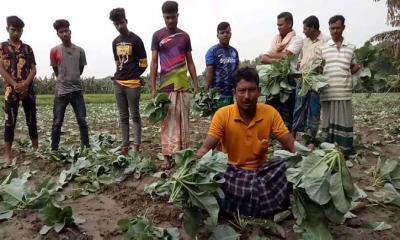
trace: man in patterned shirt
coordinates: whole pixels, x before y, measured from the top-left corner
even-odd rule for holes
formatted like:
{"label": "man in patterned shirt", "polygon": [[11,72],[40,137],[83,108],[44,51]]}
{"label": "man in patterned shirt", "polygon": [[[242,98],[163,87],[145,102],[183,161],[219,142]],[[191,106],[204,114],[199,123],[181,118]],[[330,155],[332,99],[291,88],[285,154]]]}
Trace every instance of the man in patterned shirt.
{"label": "man in patterned shirt", "polygon": [[229,45],[230,40],[231,36],[231,31],[230,24],[226,22],[221,22],[217,28],[217,36],[219,43],[213,46],[207,51],[206,58],[206,63],[207,67],[205,91],[208,91],[210,87],[213,88],[218,88],[220,95],[218,107],[222,107],[233,103],[232,82],[232,75],[234,71],[238,68],[239,64],[239,58],[237,50],[233,47]]}
{"label": "man in patterned shirt", "polygon": [[9,41],[2,42],[0,48],[0,73],[6,83],[5,96],[5,111],[6,115],[4,133],[4,154],[5,166],[11,165],[13,157],[11,148],[14,137],[14,132],[18,113],[19,103],[21,100],[24,111],[31,141],[34,148],[38,148],[38,139],[36,113],[36,106],[35,95],[33,91],[33,80],[36,74],[36,64],[34,54],[31,47],[20,40],[23,31],[24,23],[21,19],[16,16],[9,16],[7,19],[7,30],[9,34]]}
{"label": "man in patterned shirt", "polygon": [[188,34],[177,27],[178,17],[178,3],[174,1],[166,1],[162,6],[162,12],[166,27],[156,31],[153,35],[151,47],[152,52],[152,56],[150,72],[151,86],[151,94],[153,99],[157,95],[156,82],[158,66],[158,59],[160,56],[160,66],[161,64],[159,91],[167,93],[171,102],[168,107],[168,112],[161,125],[161,136],[162,152],[164,159],[163,169],[167,169],[171,168],[171,156],[178,151],[188,147],[189,129],[189,95],[186,93],[189,88],[189,83],[186,75],[188,69],[193,83],[195,95],[198,91],[198,84],[195,66],[192,58],[190,38]]}

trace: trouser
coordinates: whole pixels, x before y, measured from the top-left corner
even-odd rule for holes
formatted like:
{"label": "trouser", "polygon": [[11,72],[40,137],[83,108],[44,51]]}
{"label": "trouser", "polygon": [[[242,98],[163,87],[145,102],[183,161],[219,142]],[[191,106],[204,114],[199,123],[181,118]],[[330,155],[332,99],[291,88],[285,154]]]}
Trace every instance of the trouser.
{"label": "trouser", "polygon": [[129,114],[133,122],[134,140],[134,144],[141,144],[141,133],[142,129],[141,122],[141,118],[139,109],[140,95],[141,87],[135,88],[129,88],[121,85],[117,83],[114,83],[114,89],[116,100],[117,105],[119,112],[121,133],[122,135],[122,147],[129,147]]}
{"label": "trouser", "polygon": [[38,139],[37,124],[37,120],[36,111],[37,113],[36,104],[36,99],[35,95],[32,90],[26,96],[21,96],[14,91],[11,87],[7,87],[5,97],[5,111],[6,117],[5,121],[4,138],[4,142],[13,142],[14,138],[14,133],[18,114],[18,110],[21,100],[26,120],[26,124],[28,128],[30,139]]}
{"label": "trouser", "polygon": [[51,144],[52,150],[58,150],[59,146],[61,130],[63,124],[66,108],[70,103],[74,111],[79,128],[80,134],[81,145],[86,147],[90,147],[89,142],[88,126],[86,120],[86,108],[84,99],[82,91],[76,91],[61,96],[57,96],[54,98],[53,115],[53,120],[51,140],[52,140]]}
{"label": "trouser", "polygon": [[288,99],[283,103],[280,100],[279,96],[272,99],[266,101],[265,103],[272,106],[278,111],[282,118],[284,122],[286,127],[291,131],[292,129],[293,119],[293,115],[296,98],[295,90],[293,90],[290,94]]}

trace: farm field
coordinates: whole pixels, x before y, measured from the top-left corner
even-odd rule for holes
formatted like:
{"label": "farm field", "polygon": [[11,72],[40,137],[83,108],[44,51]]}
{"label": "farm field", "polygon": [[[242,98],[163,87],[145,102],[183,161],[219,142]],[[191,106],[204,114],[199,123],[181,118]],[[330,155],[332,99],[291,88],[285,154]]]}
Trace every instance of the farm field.
{"label": "farm field", "polygon": [[[113,179],[98,179],[96,185],[93,180],[78,182],[67,178],[62,181],[64,187],[59,192],[62,197],[61,206],[71,206],[74,215],[86,221],[74,227],[67,227],[58,233],[51,229],[46,235],[39,234],[43,224],[40,211],[29,209],[15,210],[12,218],[8,220],[0,220],[0,239],[123,239],[123,234],[117,224],[120,219],[142,216],[152,220],[157,227],[179,227],[183,239],[189,239],[182,229],[181,210],[163,199],[154,199],[144,193],[144,187],[158,180],[152,173],[159,171],[160,162],[158,154],[161,150],[160,143],[159,124],[148,124],[147,116],[143,115],[142,151],[139,158],[147,159],[146,166],[140,170],[125,171]],[[354,183],[368,194],[360,208],[351,212],[357,216],[349,219],[343,225],[329,225],[334,239],[397,239],[400,234],[400,208],[382,203],[382,187],[371,188],[374,182],[372,173],[379,159],[390,159],[400,161],[400,93],[385,94],[373,94],[368,98],[363,94],[355,94],[353,100],[356,137],[356,153],[348,164]],[[79,141],[79,132],[71,107],[68,107],[64,123],[61,146],[65,149],[62,156],[49,153],[50,134],[52,121],[52,98],[39,96],[38,115],[38,126],[41,148],[35,153],[29,147],[23,111],[19,112],[14,153],[17,157],[16,165],[18,177],[28,172],[27,184],[32,187],[37,186],[48,178],[59,183],[61,173],[71,169],[71,160],[78,151]],[[118,114],[112,95],[87,96],[87,118],[91,137],[94,148],[98,147],[107,149],[107,154],[92,156],[97,161],[102,161],[105,169],[114,164],[121,164],[116,155],[111,153],[119,144],[120,136],[118,124]],[[201,143],[207,132],[210,119],[191,116],[190,134],[191,146],[195,148]],[[390,229],[379,231],[370,230],[366,225],[378,222],[384,222],[390,225]],[[294,222],[293,217],[289,217],[280,223],[288,234],[291,230]],[[10,174],[12,168],[0,169],[0,183]],[[148,103],[148,96],[142,97],[141,110]],[[200,239],[208,239],[207,231],[203,230]],[[281,239],[277,236],[266,235],[264,239]],[[0,122],[4,124],[4,114],[0,114]],[[165,172],[166,176],[171,176],[174,170]],[[5,126],[0,125],[1,133]],[[249,236],[246,232],[242,236]],[[4,144],[1,138],[0,145]],[[1,158],[3,153],[1,148]]]}

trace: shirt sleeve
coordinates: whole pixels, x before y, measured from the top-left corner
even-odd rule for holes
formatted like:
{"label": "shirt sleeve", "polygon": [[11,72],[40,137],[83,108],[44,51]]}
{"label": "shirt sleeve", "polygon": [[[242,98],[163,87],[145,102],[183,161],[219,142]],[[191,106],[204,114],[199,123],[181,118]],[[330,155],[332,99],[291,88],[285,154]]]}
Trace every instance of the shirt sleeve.
{"label": "shirt sleeve", "polygon": [[31,47],[28,45],[27,51],[28,50],[27,56],[28,60],[31,65],[36,65],[36,63],[34,53]]}
{"label": "shirt sleeve", "polygon": [[239,54],[237,50],[235,48],[236,56],[236,63],[235,70],[238,69],[240,63]]}
{"label": "shirt sleeve", "polygon": [[159,42],[157,37],[157,33],[156,31],[153,35],[151,45],[151,50],[154,51],[154,50],[159,51]]}
{"label": "shirt sleeve", "polygon": [[79,64],[80,66],[84,66],[87,65],[86,57],[85,52],[81,47],[80,51],[80,55]]}
{"label": "shirt sleeve", "polygon": [[4,54],[3,46],[4,45],[0,43],[0,59],[2,59]]}
{"label": "shirt sleeve", "polygon": [[143,41],[139,38],[138,37],[137,44],[138,47],[137,52],[137,56],[139,60],[139,69],[140,67],[143,71],[147,68],[148,64],[147,61],[147,57]]}
{"label": "shirt sleeve", "polygon": [[187,34],[187,39],[185,49],[185,53],[191,52],[192,50],[190,37],[187,33],[186,36]]}
{"label": "shirt sleeve", "polygon": [[61,60],[61,53],[59,49],[55,47],[56,48],[52,48],[50,52],[50,64],[52,67],[56,67],[60,64]]}
{"label": "shirt sleeve", "polygon": [[213,117],[209,128],[208,135],[210,135],[216,138],[220,139],[223,137],[224,129],[224,113],[221,109],[217,111]]}
{"label": "shirt sleeve", "polygon": [[112,49],[115,62],[116,61],[118,61],[118,58],[116,48],[116,44],[115,39],[112,43]]}
{"label": "shirt sleeve", "polygon": [[303,45],[303,41],[301,37],[293,37],[289,44],[288,45],[286,49],[286,50],[290,52],[294,55],[298,55],[299,54],[301,50]]}
{"label": "shirt sleeve", "polygon": [[212,65],[214,65],[215,64],[213,50],[215,48],[210,48],[207,52],[205,58],[206,64],[207,66]]}
{"label": "shirt sleeve", "polygon": [[273,115],[272,127],[271,131],[277,139],[279,139],[288,133],[290,133],[289,132],[282,119],[282,118],[278,112],[278,111],[273,108],[272,107]]}

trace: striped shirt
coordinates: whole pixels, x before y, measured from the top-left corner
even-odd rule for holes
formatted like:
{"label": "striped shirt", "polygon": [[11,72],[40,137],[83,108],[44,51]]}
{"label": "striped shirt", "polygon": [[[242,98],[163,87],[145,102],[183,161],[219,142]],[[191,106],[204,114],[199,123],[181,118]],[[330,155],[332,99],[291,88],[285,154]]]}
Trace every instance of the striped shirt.
{"label": "striped shirt", "polygon": [[350,70],[352,65],[356,64],[355,57],[355,52],[356,46],[343,39],[342,46],[338,49],[334,41],[331,38],[327,43],[320,47],[318,53],[318,57],[326,61],[323,72],[324,75],[328,77],[328,87],[321,90],[320,97],[320,101],[351,100],[352,96],[352,75]]}

